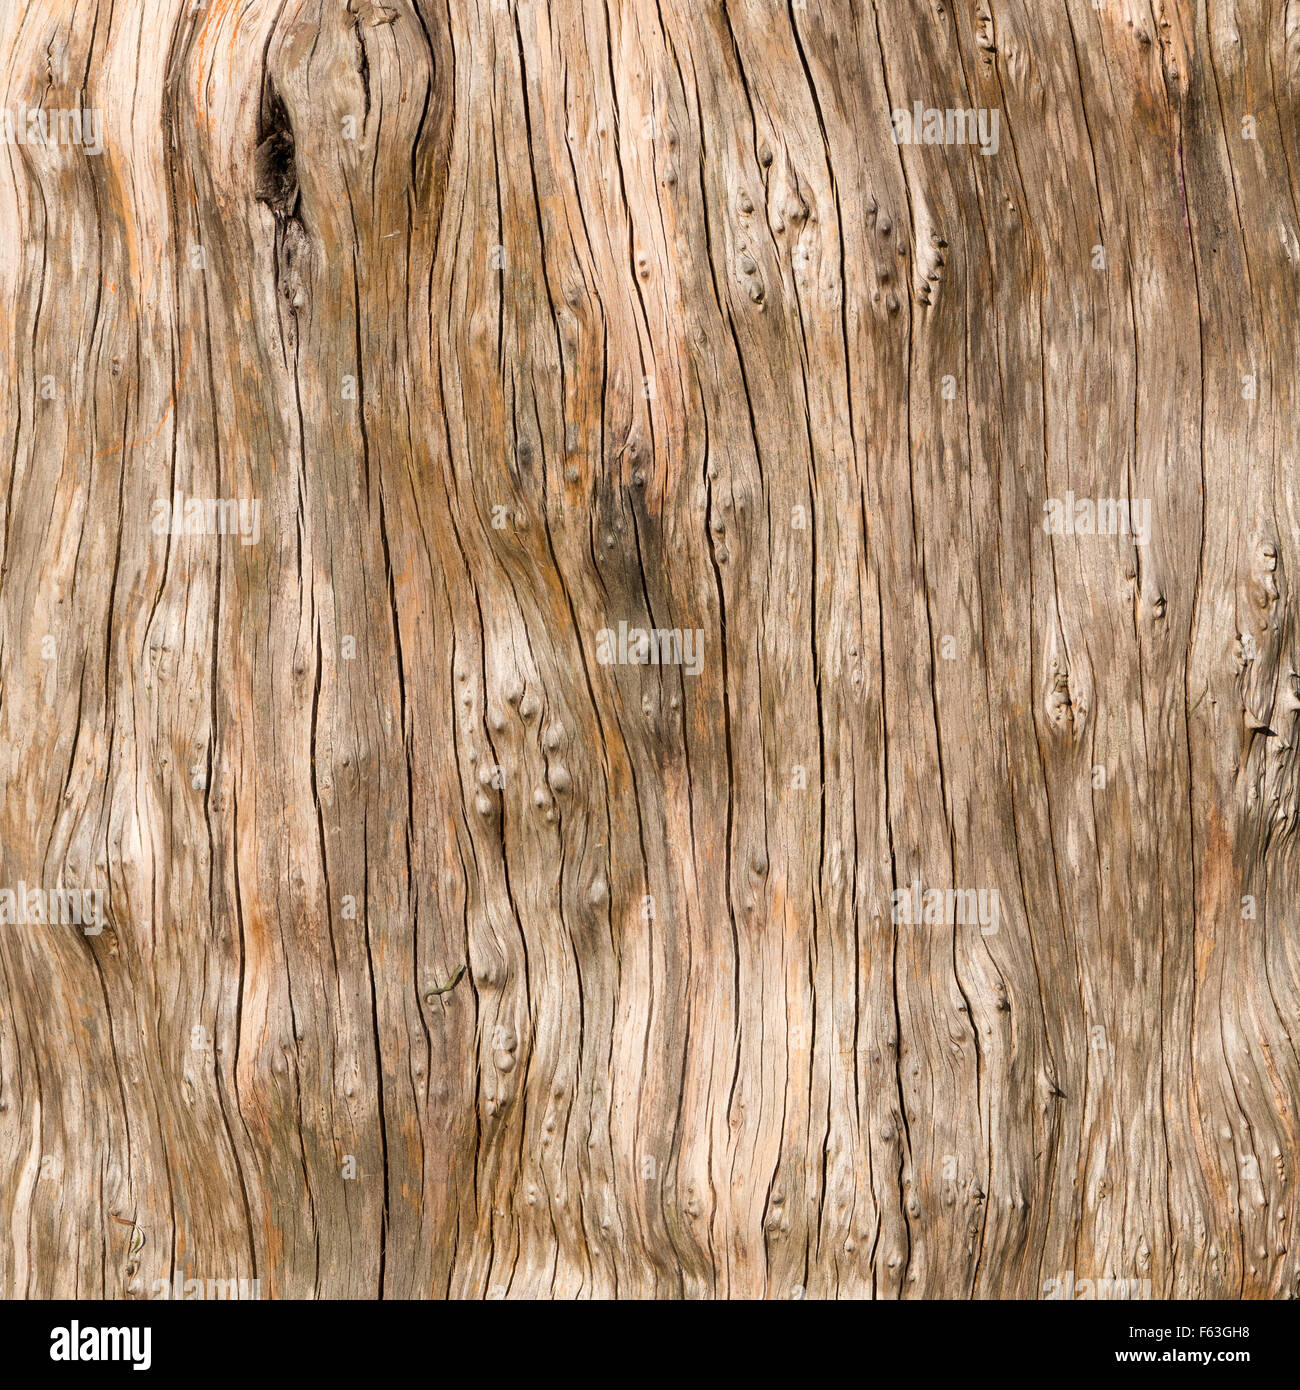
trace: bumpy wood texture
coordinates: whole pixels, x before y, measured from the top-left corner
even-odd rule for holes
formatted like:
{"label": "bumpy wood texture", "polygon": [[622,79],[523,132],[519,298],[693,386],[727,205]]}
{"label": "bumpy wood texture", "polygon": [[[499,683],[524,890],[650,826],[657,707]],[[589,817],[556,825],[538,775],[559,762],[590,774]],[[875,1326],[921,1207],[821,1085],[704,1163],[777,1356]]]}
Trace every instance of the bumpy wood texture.
{"label": "bumpy wood texture", "polygon": [[[1152,1295],[1280,1297],[1295,1293],[1300,997],[1296,623],[1288,572],[1299,561],[1300,5],[1272,0],[607,0],[3,0],[4,107],[102,112],[102,142],[0,145],[0,885],[102,891],[104,930],[16,921],[0,927],[0,1290],[6,1296],[150,1296],[160,1280],[256,1278],[263,1297],[1039,1297],[1057,1279],[1149,1280]],[[1068,497],[1150,500],[1149,538],[1044,531],[1045,503]],[[158,533],[156,501],[177,497],[257,502],[259,535]],[[896,888],[996,890],[997,925],[895,922]],[[700,666],[606,662],[600,633],[620,626],[699,632]],[[998,113],[997,146],[895,141],[914,106]]]}

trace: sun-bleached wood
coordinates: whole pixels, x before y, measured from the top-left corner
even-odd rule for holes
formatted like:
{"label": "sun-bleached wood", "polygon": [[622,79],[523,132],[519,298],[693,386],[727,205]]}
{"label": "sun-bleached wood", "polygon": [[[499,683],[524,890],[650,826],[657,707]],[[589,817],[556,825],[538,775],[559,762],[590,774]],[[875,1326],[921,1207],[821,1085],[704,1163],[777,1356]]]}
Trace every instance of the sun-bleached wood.
{"label": "sun-bleached wood", "polygon": [[[0,1294],[148,1298],[163,1280],[256,1278],[263,1297],[1030,1297],[1065,1278],[1149,1281],[1152,1296],[1275,1298],[1297,1293],[1298,651],[1288,572],[1297,555],[1300,5],[1061,0],[7,0],[0,8],[3,105],[102,112],[103,147],[0,145],[0,883],[101,889],[106,927],[0,926]],[[895,891],[913,885],[998,891],[998,929],[892,921]],[[1045,532],[1044,504],[1064,497],[1150,500],[1150,539]],[[177,497],[257,501],[258,538],[157,533],[156,501]],[[896,142],[892,111],[997,111],[998,147]],[[700,668],[601,661],[601,631],[698,631]]]}

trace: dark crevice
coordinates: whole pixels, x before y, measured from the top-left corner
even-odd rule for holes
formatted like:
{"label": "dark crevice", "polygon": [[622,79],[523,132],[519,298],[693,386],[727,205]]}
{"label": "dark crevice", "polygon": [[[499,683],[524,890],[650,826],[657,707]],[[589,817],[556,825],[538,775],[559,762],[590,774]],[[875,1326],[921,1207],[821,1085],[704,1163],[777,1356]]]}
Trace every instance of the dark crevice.
{"label": "dark crevice", "polygon": [[348,9],[351,19],[350,26],[358,47],[358,71],[364,96],[363,126],[368,119],[371,107],[370,73],[369,62],[364,39],[361,32],[360,19],[355,0],[349,0]]}
{"label": "dark crevice", "polygon": [[269,73],[264,84],[254,165],[255,197],[270,208],[275,221],[275,265],[276,289],[284,310],[280,322],[287,363],[298,344],[298,315],[303,314],[311,281],[311,243],[301,216],[301,194],[296,163],[296,143],[290,116]]}
{"label": "dark crevice", "polygon": [[254,165],[256,199],[271,208],[281,231],[285,223],[298,218],[300,192],[296,166],[295,140],[288,113],[272,81],[268,78],[263,98]]}

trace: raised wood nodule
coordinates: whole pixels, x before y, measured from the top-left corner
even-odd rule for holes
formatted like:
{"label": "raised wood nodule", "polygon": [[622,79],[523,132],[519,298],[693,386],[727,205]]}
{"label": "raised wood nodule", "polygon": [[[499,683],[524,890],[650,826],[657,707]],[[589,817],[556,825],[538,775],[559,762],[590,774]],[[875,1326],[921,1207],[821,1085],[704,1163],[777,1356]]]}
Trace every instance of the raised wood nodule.
{"label": "raised wood nodule", "polygon": [[150,1297],[193,1281],[278,1297],[958,1298],[1296,1296],[1300,1117],[1300,652],[1287,575],[1300,556],[1300,6],[1022,0],[5,0],[0,17],[0,1103],[0,1297]]}

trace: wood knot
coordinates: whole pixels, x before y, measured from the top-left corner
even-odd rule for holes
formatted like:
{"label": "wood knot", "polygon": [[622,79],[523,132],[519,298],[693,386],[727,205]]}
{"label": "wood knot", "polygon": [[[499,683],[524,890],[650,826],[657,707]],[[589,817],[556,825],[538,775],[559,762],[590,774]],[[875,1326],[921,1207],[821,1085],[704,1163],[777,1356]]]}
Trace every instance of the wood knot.
{"label": "wood knot", "polygon": [[1079,734],[1084,712],[1082,708],[1076,710],[1075,698],[1071,690],[1068,671],[1053,660],[1045,705],[1046,715],[1049,723],[1059,732],[1075,737]]}
{"label": "wood knot", "polygon": [[274,87],[270,86],[266,95],[254,163],[255,197],[270,208],[279,223],[283,223],[297,216],[300,192],[296,166],[296,148],[292,126],[286,108]]}

